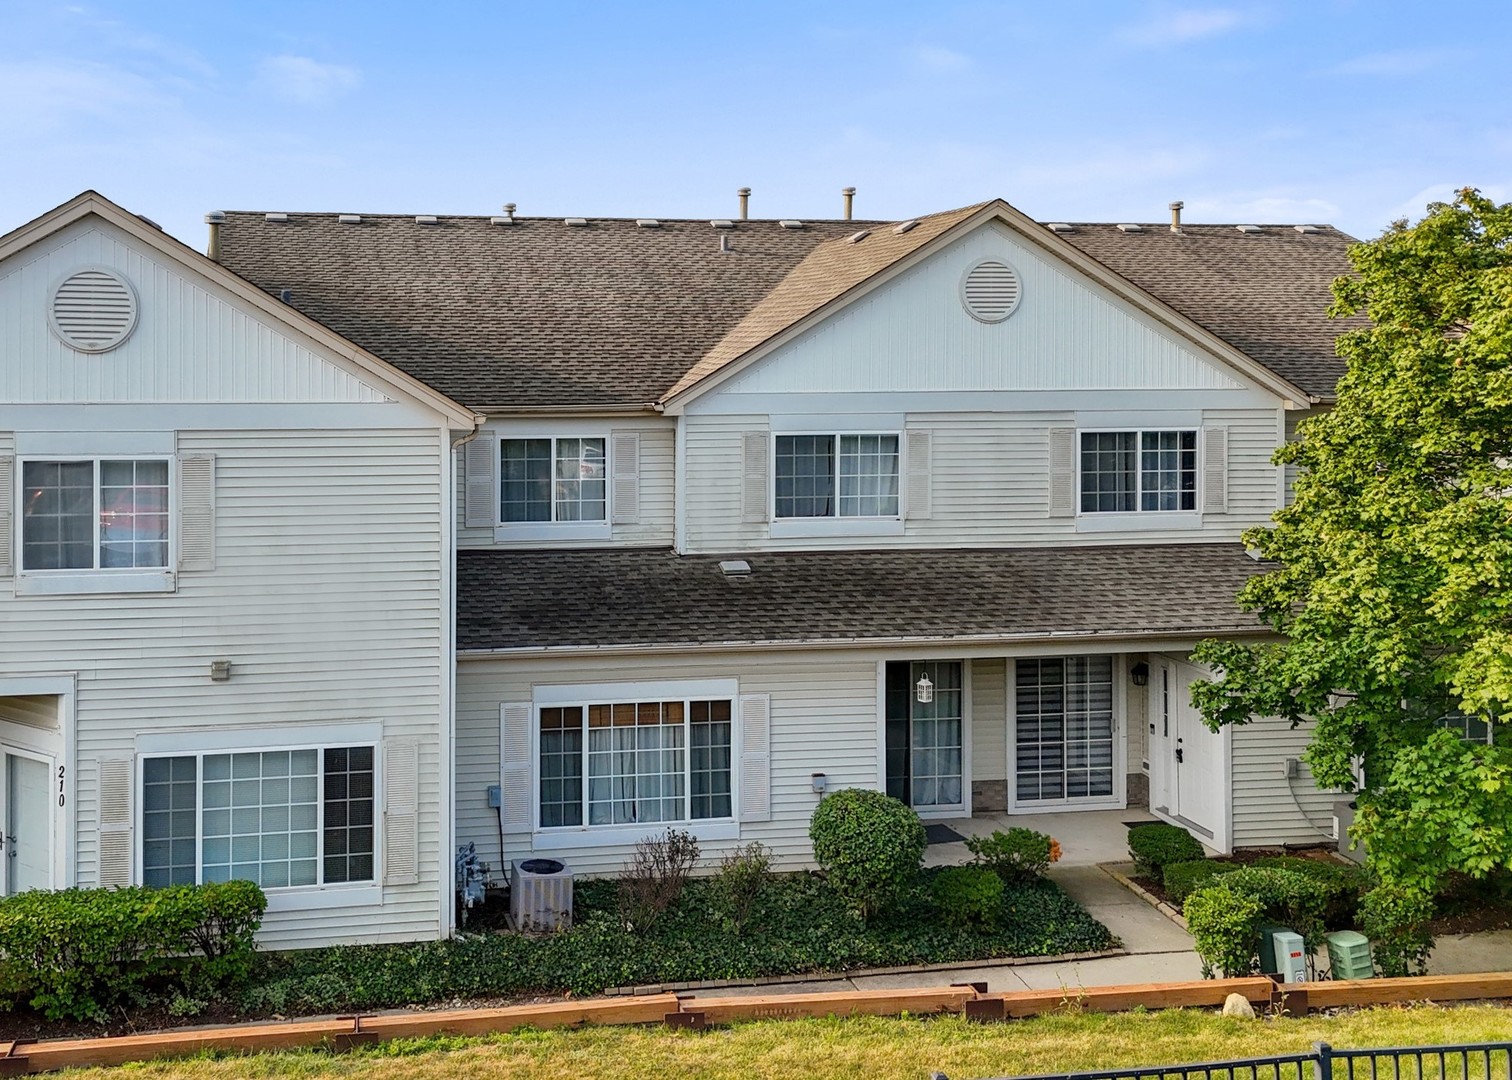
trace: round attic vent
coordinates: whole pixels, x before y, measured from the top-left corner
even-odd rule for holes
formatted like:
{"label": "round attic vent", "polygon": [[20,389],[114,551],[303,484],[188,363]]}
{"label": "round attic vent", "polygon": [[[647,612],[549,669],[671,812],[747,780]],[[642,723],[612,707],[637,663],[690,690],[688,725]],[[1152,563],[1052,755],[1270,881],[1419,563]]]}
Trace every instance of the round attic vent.
{"label": "round attic vent", "polygon": [[113,271],[100,267],[92,267],[75,272],[60,282],[53,292],[49,312],[50,325],[60,340],[75,350],[91,353],[105,352],[121,345],[132,334],[137,318],[137,299],[129,283]]}
{"label": "round attic vent", "polygon": [[1014,312],[1021,298],[1021,284],[1016,271],[1005,263],[995,260],[983,260],[970,267],[962,279],[961,291],[963,303],[968,313],[981,322],[995,323],[1005,320]]}

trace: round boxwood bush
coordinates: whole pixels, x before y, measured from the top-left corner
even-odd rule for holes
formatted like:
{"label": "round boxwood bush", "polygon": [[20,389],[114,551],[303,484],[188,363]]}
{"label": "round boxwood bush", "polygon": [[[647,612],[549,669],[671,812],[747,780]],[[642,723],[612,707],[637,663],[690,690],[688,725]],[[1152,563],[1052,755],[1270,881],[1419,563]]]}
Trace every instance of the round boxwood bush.
{"label": "round boxwood bush", "polygon": [[926,844],[925,830],[917,814],[902,802],[876,790],[844,789],[825,797],[812,815],[809,833],[816,861],[837,893],[867,918],[895,903],[917,877]]}
{"label": "round boxwood bush", "polygon": [[946,868],[934,875],[929,885],[930,899],[937,914],[945,925],[955,928],[977,925],[992,925],[1002,916],[1005,888],[1002,878],[994,871],[981,866],[966,865]]}
{"label": "round boxwood bush", "polygon": [[1240,864],[1204,859],[1167,864],[1163,869],[1162,882],[1169,901],[1179,906],[1197,889],[1206,885],[1215,878],[1241,869]]}
{"label": "round boxwood bush", "polygon": [[1138,874],[1156,881],[1162,881],[1164,867],[1169,864],[1203,859],[1206,855],[1202,846],[1187,830],[1165,823],[1149,823],[1130,829],[1128,836],[1129,850]]}

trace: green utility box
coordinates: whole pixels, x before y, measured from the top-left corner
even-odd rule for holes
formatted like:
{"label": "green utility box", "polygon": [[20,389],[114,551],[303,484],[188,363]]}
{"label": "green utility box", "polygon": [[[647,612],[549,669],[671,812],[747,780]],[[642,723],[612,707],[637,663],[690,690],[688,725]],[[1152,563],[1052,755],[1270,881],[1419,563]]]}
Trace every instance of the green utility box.
{"label": "green utility box", "polygon": [[1331,971],[1334,979],[1343,980],[1354,980],[1371,978],[1374,974],[1369,940],[1362,933],[1346,930],[1327,934],[1326,939]]}

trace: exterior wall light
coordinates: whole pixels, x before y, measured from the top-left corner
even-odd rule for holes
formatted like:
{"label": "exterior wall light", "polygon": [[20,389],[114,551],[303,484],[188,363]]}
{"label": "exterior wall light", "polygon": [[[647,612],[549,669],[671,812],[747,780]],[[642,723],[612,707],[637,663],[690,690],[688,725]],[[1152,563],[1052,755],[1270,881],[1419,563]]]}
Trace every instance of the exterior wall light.
{"label": "exterior wall light", "polygon": [[1131,679],[1134,685],[1139,686],[1145,686],[1148,684],[1150,671],[1149,666],[1146,662],[1140,661],[1131,666],[1130,673]]}
{"label": "exterior wall light", "polygon": [[828,779],[826,774],[821,772],[811,774],[812,791],[822,796],[826,793],[828,786]]}
{"label": "exterior wall light", "polygon": [[915,686],[916,700],[920,703],[927,703],[932,702],[934,695],[934,684],[925,673],[921,675]]}

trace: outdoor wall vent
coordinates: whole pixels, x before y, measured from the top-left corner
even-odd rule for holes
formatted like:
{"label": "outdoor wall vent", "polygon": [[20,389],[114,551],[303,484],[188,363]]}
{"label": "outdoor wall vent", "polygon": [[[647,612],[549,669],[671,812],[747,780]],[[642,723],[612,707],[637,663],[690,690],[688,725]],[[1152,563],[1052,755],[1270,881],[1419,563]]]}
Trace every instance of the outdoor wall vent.
{"label": "outdoor wall vent", "polygon": [[751,574],[751,564],[745,560],[721,560],[718,565],[721,572],[727,577],[744,576]]}
{"label": "outdoor wall vent", "polygon": [[966,271],[961,282],[962,303],[972,317],[984,323],[998,323],[1004,321],[1014,312],[1021,298],[1021,284],[1016,271],[1004,262],[990,259],[977,262]]}
{"label": "outdoor wall vent", "polygon": [[290,220],[288,213],[282,212],[270,212],[265,214],[265,221],[269,223],[286,223]]}
{"label": "outdoor wall vent", "polygon": [[1250,224],[1235,225],[1236,230],[1245,234],[1258,234],[1263,231],[1261,226]]}
{"label": "outdoor wall vent", "polygon": [[1134,223],[1121,223],[1115,227],[1120,231],[1126,233],[1139,233],[1143,231],[1142,226]]}
{"label": "outdoor wall vent", "polygon": [[588,224],[587,219],[580,217],[569,217],[564,219],[564,224],[571,227],[583,227]]}
{"label": "outdoor wall vent", "polygon": [[779,222],[781,228],[792,230],[802,229],[805,227],[802,221],[790,219],[784,219]]}
{"label": "outdoor wall vent", "polygon": [[1301,224],[1293,226],[1295,231],[1301,234],[1308,235],[1320,233],[1322,230],[1315,225]]}
{"label": "outdoor wall vent", "polygon": [[1047,226],[1050,230],[1057,233],[1069,233],[1075,231],[1073,226],[1070,223],[1058,222],[1047,224]]}
{"label": "outdoor wall vent", "polygon": [[734,221],[730,219],[712,219],[709,224],[716,229],[733,229],[735,225]]}
{"label": "outdoor wall vent", "polygon": [[909,220],[900,223],[894,228],[893,232],[900,235],[909,232],[920,223],[916,220]]}
{"label": "outdoor wall vent", "polygon": [[137,298],[131,285],[115,271],[102,267],[90,267],[73,272],[55,287],[49,307],[49,321],[56,336],[71,349],[87,353],[104,353],[124,343],[134,330],[138,312]]}
{"label": "outdoor wall vent", "polygon": [[849,242],[855,244],[860,242],[867,238],[870,234],[870,230],[862,230],[852,234],[849,238]]}
{"label": "outdoor wall vent", "polygon": [[437,215],[417,215],[414,220],[416,225],[425,226],[435,226],[439,224]]}
{"label": "outdoor wall vent", "polygon": [[636,219],[636,226],[643,228],[658,228],[662,225],[658,219],[646,218]]}
{"label": "outdoor wall vent", "polygon": [[337,221],[341,224],[355,225],[360,224],[362,220],[361,215],[355,214],[340,214]]}

